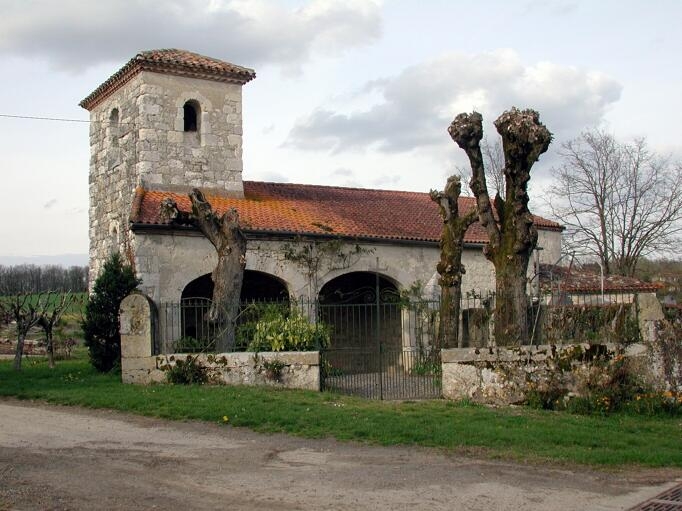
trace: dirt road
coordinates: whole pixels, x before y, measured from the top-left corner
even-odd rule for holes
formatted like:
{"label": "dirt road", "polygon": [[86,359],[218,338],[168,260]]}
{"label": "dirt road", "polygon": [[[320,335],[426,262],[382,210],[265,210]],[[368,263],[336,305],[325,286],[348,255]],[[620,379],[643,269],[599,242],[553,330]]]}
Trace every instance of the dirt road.
{"label": "dirt road", "polygon": [[227,426],[191,422],[183,423],[138,417],[109,411],[95,411],[0,400],[0,510],[186,509],[293,510],[444,510],[623,510],[671,486],[679,471],[637,471],[617,473],[559,469],[479,460],[422,448],[376,447],[325,440],[304,440],[281,435],[265,435]]}

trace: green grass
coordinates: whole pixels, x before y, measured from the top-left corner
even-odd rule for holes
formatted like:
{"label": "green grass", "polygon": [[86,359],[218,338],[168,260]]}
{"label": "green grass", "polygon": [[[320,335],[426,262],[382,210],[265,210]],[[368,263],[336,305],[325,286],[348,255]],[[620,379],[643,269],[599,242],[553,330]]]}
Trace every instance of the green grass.
{"label": "green grass", "polygon": [[617,414],[606,417],[582,416],[520,408],[499,409],[442,401],[407,402],[398,403],[369,401],[326,393],[247,387],[173,386],[167,385],[143,386],[123,385],[116,376],[97,374],[85,360],[62,361],[51,371],[41,359],[33,359],[25,363],[23,372],[16,374],[7,362],[0,362],[0,396],[12,396],[22,399],[38,399],[59,404],[111,409],[176,420],[192,419],[221,423],[223,416],[229,417],[229,424],[264,432],[284,432],[308,438],[328,437],[386,445],[420,445],[497,458],[537,462],[545,461],[605,466],[639,465],[653,467],[682,467],[682,421],[678,418],[654,418]]}

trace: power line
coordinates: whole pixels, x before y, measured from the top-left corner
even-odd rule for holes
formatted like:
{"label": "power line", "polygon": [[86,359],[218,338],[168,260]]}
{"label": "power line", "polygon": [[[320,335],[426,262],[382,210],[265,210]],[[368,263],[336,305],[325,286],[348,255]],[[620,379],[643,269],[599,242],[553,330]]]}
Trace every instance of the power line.
{"label": "power line", "polygon": [[[0,114],[0,117],[7,118],[21,119],[34,120],[40,120],[62,122],[85,123],[105,123],[111,121],[98,121],[77,119],[61,118],[50,117],[34,116],[17,115],[5,114]],[[127,123],[119,122],[118,125],[124,124],[128,125],[132,125],[135,123]]]}

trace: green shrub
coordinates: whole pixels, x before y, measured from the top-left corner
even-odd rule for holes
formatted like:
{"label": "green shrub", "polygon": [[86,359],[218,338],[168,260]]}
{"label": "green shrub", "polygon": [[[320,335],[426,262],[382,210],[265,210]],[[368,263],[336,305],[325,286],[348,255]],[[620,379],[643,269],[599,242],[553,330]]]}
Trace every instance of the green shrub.
{"label": "green shrub", "polygon": [[204,384],[208,383],[209,377],[207,368],[200,363],[197,356],[192,357],[188,355],[185,360],[177,359],[175,364],[166,368],[167,373],[166,376],[168,382],[174,384]]}
{"label": "green shrub", "polygon": [[131,267],[123,264],[120,254],[114,253],[105,263],[102,272],[96,280],[94,285],[93,292],[85,308],[85,317],[82,323],[82,327],[85,344],[88,348],[91,363],[99,372],[107,372],[120,365],[120,353],[119,308],[122,300],[142,282],[136,278]]}
{"label": "green shrub", "polygon": [[248,346],[249,351],[314,351],[328,346],[330,341],[330,333],[328,325],[311,323],[297,308],[274,311],[256,323],[251,341]]}
{"label": "green shrub", "polygon": [[190,353],[205,352],[214,347],[214,341],[207,339],[198,339],[190,336],[186,336],[178,340],[173,343],[173,351],[176,353]]}
{"label": "green shrub", "polygon": [[275,320],[281,316],[285,316],[289,314],[290,305],[288,301],[280,303],[252,303],[246,306],[240,313],[236,330],[236,345],[237,349],[247,349],[254,338],[256,330],[256,325],[261,321],[269,322]]}
{"label": "green shrub", "polygon": [[[578,381],[576,395],[570,394],[562,383],[561,378],[557,377],[542,385],[533,387],[526,395],[526,404],[530,407],[553,410],[565,410],[571,413],[580,414],[597,414],[606,415],[616,411],[627,410],[635,412],[638,408],[632,404],[647,392],[647,386],[639,377],[628,359],[621,355],[612,356],[605,354],[601,354],[593,358],[589,358],[590,366],[574,373]],[[576,371],[568,367],[560,368],[561,364],[556,364],[561,371]]]}

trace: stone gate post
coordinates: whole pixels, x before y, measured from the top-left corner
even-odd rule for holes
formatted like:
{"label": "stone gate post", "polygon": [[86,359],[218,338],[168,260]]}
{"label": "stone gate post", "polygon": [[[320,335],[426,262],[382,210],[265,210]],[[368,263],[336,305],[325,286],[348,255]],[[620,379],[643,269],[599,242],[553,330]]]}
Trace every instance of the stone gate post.
{"label": "stone gate post", "polygon": [[121,359],[122,379],[123,383],[147,384],[158,379],[158,371],[156,371],[156,362],[153,351],[154,341],[154,316],[155,310],[153,302],[145,295],[138,293],[134,293],[127,296],[121,303],[119,311],[119,320],[121,339]]}

